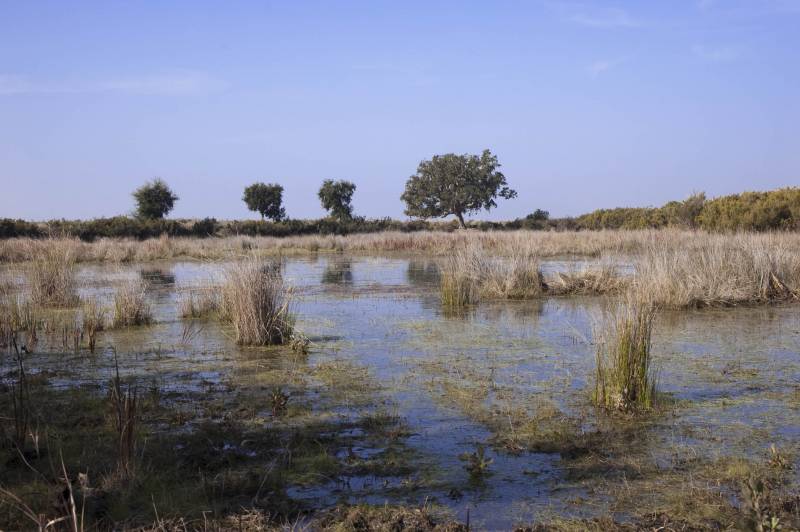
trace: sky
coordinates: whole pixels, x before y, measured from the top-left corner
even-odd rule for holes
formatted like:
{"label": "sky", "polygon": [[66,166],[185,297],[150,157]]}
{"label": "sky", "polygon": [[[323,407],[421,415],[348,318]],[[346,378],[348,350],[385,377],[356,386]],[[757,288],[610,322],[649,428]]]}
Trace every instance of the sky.
{"label": "sky", "polygon": [[323,179],[349,179],[357,185],[353,207],[360,216],[405,218],[400,195],[420,161],[442,153],[479,153],[486,147],[498,156],[509,184],[519,196],[476,218],[509,220],[541,208],[556,216],[575,215],[598,208],[658,205],[703,190],[710,196],[800,184],[800,0],[676,0],[667,2],[465,1],[266,2],[140,1],[54,2],[0,0],[0,216],[35,220],[89,218],[131,213],[133,189],[150,179],[161,176],[180,197],[171,217],[257,218],[241,201],[243,187],[257,181],[283,184],[287,215],[297,219],[323,216],[316,193]]}

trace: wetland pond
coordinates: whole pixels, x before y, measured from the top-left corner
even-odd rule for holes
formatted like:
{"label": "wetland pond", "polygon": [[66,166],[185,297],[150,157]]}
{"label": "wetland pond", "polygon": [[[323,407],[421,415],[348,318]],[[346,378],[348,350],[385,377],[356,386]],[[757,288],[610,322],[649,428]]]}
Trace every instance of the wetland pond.
{"label": "wetland pond", "polygon": [[[651,343],[665,408],[643,420],[609,421],[590,406],[596,360],[592,327],[614,303],[605,297],[562,297],[482,303],[461,313],[444,312],[439,301],[437,263],[420,257],[319,256],[283,259],[283,279],[293,287],[296,325],[311,341],[307,355],[287,349],[237,347],[229,330],[214,320],[180,318],[180,293],[200,283],[215,283],[225,263],[185,262],[79,266],[79,295],[95,294],[108,306],[116,285],[136,276],[147,281],[147,296],[153,308],[153,325],[100,332],[95,355],[66,349],[58,326],[41,335],[37,349],[24,359],[29,376],[55,393],[103,393],[118,364],[122,378],[136,385],[150,406],[143,416],[143,455],[160,444],[174,456],[148,457],[149,469],[156,472],[177,461],[208,472],[207,499],[194,499],[195,512],[240,506],[256,500],[289,512],[327,508],[340,503],[436,504],[477,529],[499,530],[542,519],[612,515],[620,519],[673,504],[678,495],[708,488],[724,499],[737,500],[737,490],[708,479],[725,477],[736,464],[762,461],[773,444],[795,459],[800,431],[800,314],[792,305],[659,313]],[[153,488],[152,499],[165,508],[189,508],[172,484],[166,481]],[[2,355],[0,376],[7,381],[15,375],[13,357]],[[567,259],[543,263],[545,272],[576,267]],[[286,397],[276,408],[275,393]]]}

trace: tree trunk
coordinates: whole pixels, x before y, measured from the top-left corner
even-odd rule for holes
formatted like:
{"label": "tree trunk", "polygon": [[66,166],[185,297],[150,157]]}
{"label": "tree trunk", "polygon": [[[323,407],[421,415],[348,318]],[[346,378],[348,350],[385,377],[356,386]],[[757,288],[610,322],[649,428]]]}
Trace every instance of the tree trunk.
{"label": "tree trunk", "polygon": [[466,229],[466,225],[464,220],[463,215],[461,212],[456,212],[455,214],[459,222],[460,226],[462,229]]}

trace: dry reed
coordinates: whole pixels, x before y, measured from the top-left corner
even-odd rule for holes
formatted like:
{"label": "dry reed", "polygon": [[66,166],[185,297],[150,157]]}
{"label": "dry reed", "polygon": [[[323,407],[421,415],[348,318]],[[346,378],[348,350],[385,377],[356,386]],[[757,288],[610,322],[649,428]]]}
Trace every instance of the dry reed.
{"label": "dry reed", "polygon": [[715,236],[708,239],[705,246],[696,248],[649,246],[637,261],[633,290],[639,299],[648,299],[662,307],[679,308],[767,303],[800,299],[800,252],[791,246],[784,235],[753,235],[743,234],[732,236]]}
{"label": "dry reed", "polygon": [[199,286],[184,289],[181,293],[179,305],[181,318],[207,318],[217,313],[220,307],[219,287],[207,286]]}
{"label": "dry reed", "polygon": [[291,291],[285,287],[280,271],[276,267],[255,258],[250,258],[229,267],[225,273],[225,283],[222,288],[221,316],[233,325],[237,343],[244,345],[277,345],[289,342],[292,336],[294,320],[290,310],[291,302]]}
{"label": "dry reed", "polygon": [[68,241],[62,241],[50,239],[31,263],[28,273],[28,278],[33,302],[40,305],[66,307],[75,305],[78,301],[76,292],[75,265],[76,259],[74,250]]}
{"label": "dry reed", "polygon": [[146,299],[146,284],[142,281],[138,279],[126,282],[118,289],[114,295],[114,304],[113,327],[122,327],[149,324],[152,320],[151,309]]}

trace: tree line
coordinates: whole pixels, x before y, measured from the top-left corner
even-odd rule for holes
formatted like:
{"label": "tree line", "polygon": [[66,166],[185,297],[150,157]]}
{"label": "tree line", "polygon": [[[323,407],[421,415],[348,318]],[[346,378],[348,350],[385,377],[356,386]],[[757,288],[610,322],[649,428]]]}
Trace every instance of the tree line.
{"label": "tree line", "polygon": [[[500,166],[497,157],[485,149],[481,155],[453,154],[437,155],[420,163],[416,173],[409,178],[401,198],[406,203],[406,215],[422,219],[455,216],[461,227],[466,227],[464,215],[496,207],[496,198],[510,199],[516,197],[516,192],[508,187],[505,176],[498,170]],[[158,178],[136,189],[133,194],[136,204],[136,214],[139,218],[148,220],[161,219],[171,211],[179,198],[162,179]],[[262,219],[277,222],[287,219],[283,202],[283,188],[280,184],[257,182],[245,188],[242,199],[251,211],[259,213]],[[325,179],[317,193],[322,206],[333,219],[346,222],[353,219],[352,199],[357,187],[350,181]]]}
{"label": "tree line", "polygon": [[[325,179],[316,194],[329,216],[318,220],[293,220],[288,217],[283,204],[284,189],[280,184],[257,182],[245,188],[242,198],[248,209],[261,215],[261,221],[241,221],[219,222],[213,218],[198,220],[165,220],[179,198],[162,179],[157,178],[134,190],[135,215],[80,221],[54,220],[44,223],[0,218],[0,238],[45,236],[49,234],[71,235],[87,240],[103,237],[123,237],[146,238],[167,234],[171,236],[206,236],[239,234],[257,236],[283,236],[309,234],[339,234],[386,231],[451,230],[467,227],[464,216],[497,207],[496,199],[512,199],[518,194],[509,187],[496,156],[485,149],[480,155],[452,154],[437,155],[420,163],[415,174],[408,178],[401,200],[405,203],[405,213],[418,220],[403,222],[388,218],[369,220],[355,215],[352,202],[357,186],[350,181]],[[789,187],[767,192],[747,192],[708,199],[703,192],[695,193],[682,201],[671,201],[660,207],[645,207],[601,209],[576,217],[551,218],[546,210],[536,209],[525,217],[503,222],[473,221],[468,226],[480,230],[504,230],[525,229],[538,230],[635,229],[671,227],[699,228],[712,231],[765,230],[800,230],[800,188]],[[453,215],[455,219],[452,223],[432,222],[430,218],[442,218]]]}

